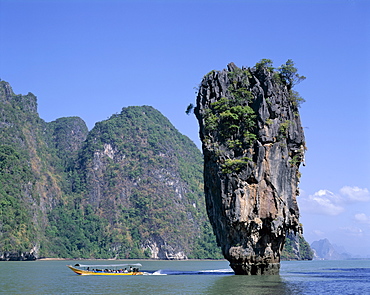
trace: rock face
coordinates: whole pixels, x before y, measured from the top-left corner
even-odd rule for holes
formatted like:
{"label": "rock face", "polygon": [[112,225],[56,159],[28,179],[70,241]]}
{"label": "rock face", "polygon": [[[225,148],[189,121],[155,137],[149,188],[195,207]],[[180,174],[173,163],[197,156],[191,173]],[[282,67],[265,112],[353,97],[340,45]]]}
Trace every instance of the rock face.
{"label": "rock face", "polygon": [[0,252],[0,261],[32,261],[37,259],[37,257],[34,253],[24,252]]}
{"label": "rock face", "polygon": [[296,200],[300,175],[299,167],[304,158],[305,142],[298,111],[300,97],[292,89],[294,72],[277,71],[263,64],[258,64],[253,68],[238,68],[231,62],[227,70],[210,72],[202,79],[197,98],[197,104],[194,112],[199,122],[204,158],[204,178],[207,212],[223,254],[236,274],[278,274],[280,265],[280,255],[287,231],[300,232],[299,211]]}

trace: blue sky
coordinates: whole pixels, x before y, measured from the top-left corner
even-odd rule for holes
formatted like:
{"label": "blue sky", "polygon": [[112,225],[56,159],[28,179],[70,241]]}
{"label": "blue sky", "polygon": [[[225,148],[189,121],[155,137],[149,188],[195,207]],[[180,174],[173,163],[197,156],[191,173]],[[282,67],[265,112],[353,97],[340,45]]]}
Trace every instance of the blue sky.
{"label": "blue sky", "polygon": [[167,1],[111,1],[72,1],[0,0],[0,78],[10,83],[16,94],[34,93],[38,98],[38,108],[41,118],[48,122],[65,116],[81,116],[91,130],[96,122],[106,119],[128,105],[152,105],[164,114],[180,132],[188,136],[200,147],[197,122],[194,116],[187,116],[184,112],[188,104],[195,101],[195,89],[205,74],[212,70],[222,70],[230,61],[239,66],[252,66],[262,58],[272,59],[277,67],[292,58],[299,70],[307,79],[295,88],[306,100],[300,111],[307,142],[306,167],[302,167],[301,194],[298,198],[305,237],[309,242],[325,238],[356,255],[370,256],[370,23],[370,2],[365,0],[299,1],[277,0],[247,1],[183,1],[179,0]]}

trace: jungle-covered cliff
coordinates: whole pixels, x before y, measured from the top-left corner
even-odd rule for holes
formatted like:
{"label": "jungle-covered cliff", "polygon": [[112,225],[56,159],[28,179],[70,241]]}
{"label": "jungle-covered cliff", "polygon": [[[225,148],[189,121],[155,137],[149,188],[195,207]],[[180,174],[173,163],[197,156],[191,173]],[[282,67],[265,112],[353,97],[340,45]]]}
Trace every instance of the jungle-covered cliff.
{"label": "jungle-covered cliff", "polygon": [[1,259],[24,259],[43,256],[57,257],[112,258],[150,258],[173,259],[196,258],[221,258],[205,210],[202,175],[202,155],[193,142],[178,132],[168,120],[154,108],[148,106],[123,108],[121,113],[99,123],[89,132],[83,120],[77,117],[61,118],[48,123],[41,119],[37,112],[37,100],[33,94],[15,95],[8,82],[0,81],[0,250]]}
{"label": "jungle-covered cliff", "polygon": [[161,113],[149,106],[123,108],[121,112],[97,124],[90,132],[84,121],[77,117],[60,118],[52,122],[44,122],[37,113],[37,98],[31,93],[16,96],[8,82],[0,81],[0,260],[30,260],[41,257],[100,258],[148,258],[171,259],[198,258],[222,258],[206,214],[203,184],[203,163],[202,154],[190,139],[179,133]]}

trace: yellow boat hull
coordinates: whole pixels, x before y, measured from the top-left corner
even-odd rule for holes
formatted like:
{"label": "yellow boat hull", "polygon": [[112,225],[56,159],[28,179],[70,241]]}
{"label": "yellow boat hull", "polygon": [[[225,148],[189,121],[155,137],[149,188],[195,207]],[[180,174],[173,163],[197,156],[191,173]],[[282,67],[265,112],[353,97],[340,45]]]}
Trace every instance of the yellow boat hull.
{"label": "yellow boat hull", "polygon": [[103,272],[105,271],[99,272],[84,270],[82,270],[74,267],[70,265],[67,265],[72,271],[79,275],[109,275],[113,276],[126,275],[142,275],[145,273],[141,272],[128,272],[126,273],[122,272],[118,273],[112,272]]}

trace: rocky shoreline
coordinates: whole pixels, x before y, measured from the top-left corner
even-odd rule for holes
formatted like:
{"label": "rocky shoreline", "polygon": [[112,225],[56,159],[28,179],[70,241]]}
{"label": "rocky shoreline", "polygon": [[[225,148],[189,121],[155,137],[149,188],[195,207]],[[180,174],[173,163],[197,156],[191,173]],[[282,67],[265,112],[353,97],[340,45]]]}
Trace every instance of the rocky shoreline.
{"label": "rocky shoreline", "polygon": [[25,252],[10,252],[6,251],[4,252],[0,252],[0,261],[33,261],[37,259],[37,257],[33,254],[35,253]]}

